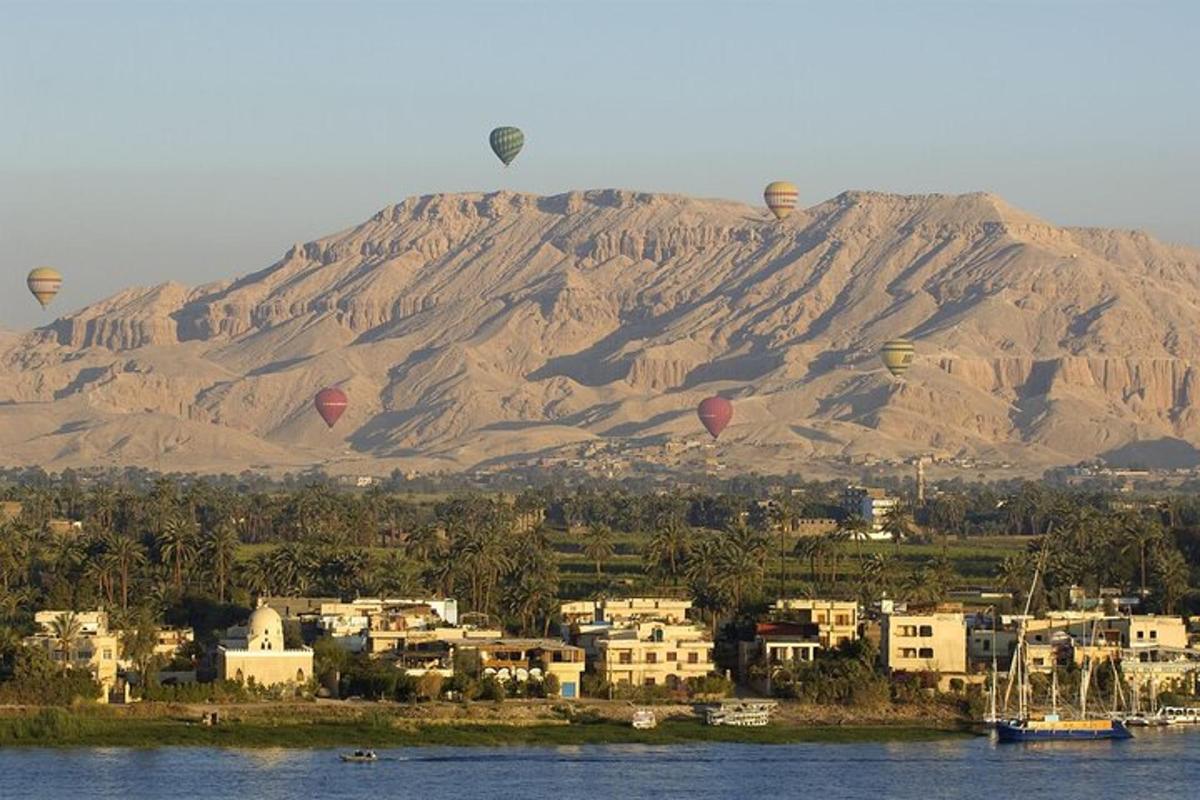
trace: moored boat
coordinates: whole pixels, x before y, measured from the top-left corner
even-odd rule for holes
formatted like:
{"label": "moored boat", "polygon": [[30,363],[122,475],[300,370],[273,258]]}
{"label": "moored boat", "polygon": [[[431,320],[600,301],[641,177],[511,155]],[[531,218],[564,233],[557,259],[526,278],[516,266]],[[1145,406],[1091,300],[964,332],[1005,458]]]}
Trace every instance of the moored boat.
{"label": "moored boat", "polygon": [[644,709],[640,709],[635,711],[632,717],[631,722],[633,729],[644,730],[656,728],[657,722],[656,717],[652,710]]}
{"label": "moored boat", "polygon": [[1132,734],[1124,722],[1119,720],[1099,719],[1063,720],[1048,714],[1043,720],[1003,720],[996,723],[995,728],[999,741],[1004,742],[1065,741],[1113,739],[1132,739]]}

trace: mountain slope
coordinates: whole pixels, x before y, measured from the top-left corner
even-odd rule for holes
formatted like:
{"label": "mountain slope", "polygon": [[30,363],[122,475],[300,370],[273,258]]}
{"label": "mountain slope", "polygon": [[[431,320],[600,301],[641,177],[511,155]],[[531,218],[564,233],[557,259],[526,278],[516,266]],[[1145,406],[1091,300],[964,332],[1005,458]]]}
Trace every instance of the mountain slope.
{"label": "mountain slope", "polygon": [[[1138,232],[1054,227],[987,194],[901,196],[851,191],[775,223],[758,209],[735,203],[605,189],[546,197],[506,193],[412,197],[352,229],[290,249],[277,263],[238,280],[189,289],[175,284],[127,290],[24,336],[0,341],[0,447],[7,463],[137,463],[164,469],[294,468],[321,462],[338,469],[456,468],[575,453],[605,442],[635,457],[663,459],[664,447],[698,435],[692,409],[703,396],[719,391],[736,399],[736,419],[720,440],[725,459],[762,470],[794,469],[815,458],[935,452],[1041,465],[1088,457],[1153,439],[1200,443],[1200,336],[1191,322],[1200,310],[1200,252],[1161,244]],[[879,343],[899,335],[917,340],[919,360],[904,382],[890,380],[875,360]],[[351,407],[331,433],[311,410],[312,393],[328,383],[343,386]]]}

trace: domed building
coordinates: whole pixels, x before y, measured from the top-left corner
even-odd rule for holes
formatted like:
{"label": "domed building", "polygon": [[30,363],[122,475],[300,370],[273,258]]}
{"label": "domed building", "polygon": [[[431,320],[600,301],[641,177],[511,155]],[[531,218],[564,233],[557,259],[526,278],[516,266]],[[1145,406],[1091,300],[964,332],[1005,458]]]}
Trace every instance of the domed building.
{"label": "domed building", "polygon": [[313,676],[313,651],[307,647],[288,649],[285,644],[282,618],[276,611],[265,605],[261,605],[250,614],[246,625],[230,628],[218,648],[217,657],[218,679],[260,686],[294,686],[306,684]]}

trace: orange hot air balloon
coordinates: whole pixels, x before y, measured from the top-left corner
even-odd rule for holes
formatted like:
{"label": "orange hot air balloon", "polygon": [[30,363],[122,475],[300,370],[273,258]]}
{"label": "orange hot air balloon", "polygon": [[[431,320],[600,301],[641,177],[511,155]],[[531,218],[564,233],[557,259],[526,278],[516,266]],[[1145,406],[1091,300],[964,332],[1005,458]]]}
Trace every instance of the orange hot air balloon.
{"label": "orange hot air balloon", "polygon": [[705,399],[700,403],[697,412],[701,422],[713,438],[716,439],[732,419],[733,413],[733,407],[730,401],[719,396],[713,396]]}
{"label": "orange hot air balloon", "polygon": [[342,390],[336,387],[327,387],[318,392],[314,401],[316,409],[329,428],[333,427],[344,412],[348,405],[348,398]]}
{"label": "orange hot air balloon", "polygon": [[764,191],[764,199],[769,209],[778,220],[782,220],[792,212],[797,205],[798,197],[798,188],[793,184],[786,181],[775,181],[767,185]]}
{"label": "orange hot air balloon", "polygon": [[27,285],[29,289],[43,308],[47,307],[60,290],[62,282],[62,275],[56,270],[49,267],[39,267],[30,271],[27,277]]}

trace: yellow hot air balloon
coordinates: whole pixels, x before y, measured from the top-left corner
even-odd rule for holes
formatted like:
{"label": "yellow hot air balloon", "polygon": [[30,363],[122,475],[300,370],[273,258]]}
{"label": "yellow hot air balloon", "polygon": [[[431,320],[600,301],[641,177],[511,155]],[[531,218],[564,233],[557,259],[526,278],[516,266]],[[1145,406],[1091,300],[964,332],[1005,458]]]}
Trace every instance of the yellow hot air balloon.
{"label": "yellow hot air balloon", "polygon": [[27,277],[27,287],[44,309],[50,303],[60,290],[62,282],[62,275],[54,269],[49,267],[39,267],[30,271]]}
{"label": "yellow hot air balloon", "polygon": [[910,368],[915,358],[915,348],[913,342],[902,339],[894,339],[885,342],[881,349],[880,356],[884,365],[893,376],[900,377]]}
{"label": "yellow hot air balloon", "polygon": [[794,210],[798,200],[798,188],[793,184],[786,181],[775,181],[767,185],[764,191],[764,199],[770,211],[775,215],[778,220],[782,220]]}

